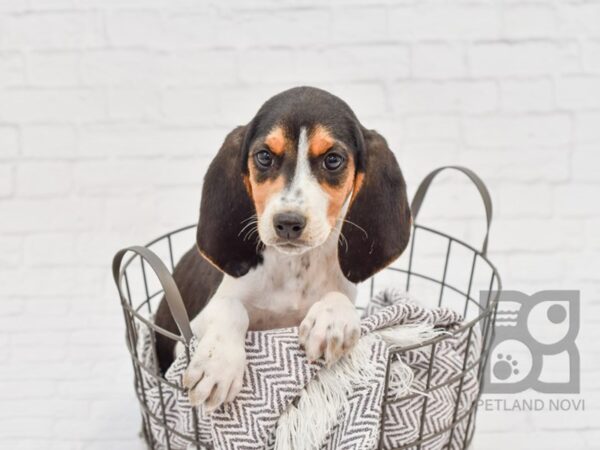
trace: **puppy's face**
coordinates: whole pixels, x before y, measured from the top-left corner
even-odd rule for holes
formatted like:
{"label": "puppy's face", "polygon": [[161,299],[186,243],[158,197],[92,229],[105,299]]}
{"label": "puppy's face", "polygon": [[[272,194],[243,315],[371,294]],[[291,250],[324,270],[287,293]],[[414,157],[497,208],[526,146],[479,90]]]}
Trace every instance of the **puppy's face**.
{"label": "puppy's face", "polygon": [[[197,247],[204,257],[224,272],[238,278],[263,263],[262,244],[289,254],[299,254],[323,244],[331,236],[336,238],[340,268],[346,279],[355,282],[364,280],[396,258],[405,249],[410,233],[410,216],[404,180],[398,164],[383,137],[376,132],[363,127],[347,104],[337,97],[317,88],[297,87],[280,93],[265,102],[250,122],[233,130],[227,137],[205,175],[197,236]],[[337,239],[339,230],[341,241]]]}
{"label": "puppy's face", "polygon": [[274,247],[284,253],[298,254],[323,244],[336,226],[340,224],[355,181],[355,151],[339,137],[340,129],[336,133],[328,125],[316,122],[310,125],[303,124],[297,127],[276,123],[250,144],[247,161],[248,169],[247,187],[255,206],[257,217],[257,228],[260,238],[265,245]]}

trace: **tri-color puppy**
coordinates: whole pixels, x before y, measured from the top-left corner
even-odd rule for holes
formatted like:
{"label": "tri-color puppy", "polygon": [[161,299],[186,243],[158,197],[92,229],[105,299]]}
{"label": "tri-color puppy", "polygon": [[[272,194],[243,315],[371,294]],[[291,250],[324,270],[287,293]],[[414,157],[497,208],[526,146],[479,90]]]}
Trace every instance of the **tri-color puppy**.
{"label": "tri-color puppy", "polygon": [[[403,175],[384,138],[374,131],[365,129],[345,102],[323,90],[307,87],[297,87],[278,94],[264,104],[249,124],[236,128],[228,135],[205,176],[195,248],[185,254],[175,269],[174,278],[180,290],[199,344],[184,375],[191,403],[212,409],[234,398],[241,390],[246,361],[244,344],[246,331],[299,326],[299,339],[311,361],[322,357],[330,365],[352,348],[359,338],[359,317],[354,305],[356,283],[363,281],[396,259],[405,248],[409,239],[411,221]],[[176,350],[173,341],[158,334],[157,349],[163,372],[171,364]],[[155,319],[159,326],[176,333],[177,328],[163,299]]]}

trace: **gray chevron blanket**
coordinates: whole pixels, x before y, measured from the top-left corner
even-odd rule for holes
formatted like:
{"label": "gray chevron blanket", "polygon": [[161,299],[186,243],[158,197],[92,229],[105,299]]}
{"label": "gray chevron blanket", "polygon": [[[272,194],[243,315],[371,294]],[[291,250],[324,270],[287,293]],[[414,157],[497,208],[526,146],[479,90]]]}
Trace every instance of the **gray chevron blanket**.
{"label": "gray chevron blanket", "polygon": [[[480,335],[475,328],[468,346],[466,333],[448,333],[459,328],[462,317],[448,308],[427,309],[397,290],[385,290],[373,298],[364,312],[361,324],[362,337],[352,352],[328,369],[320,362],[309,363],[298,342],[297,328],[249,332],[246,339],[247,365],[243,389],[236,399],[208,415],[201,407],[193,409],[179,386],[186,363],[185,354],[176,359],[165,376],[168,383],[158,383],[154,377],[142,370],[143,387],[137,394],[148,403],[150,414],[160,420],[150,420],[150,440],[157,449],[195,449],[210,448],[228,450],[271,449],[275,450],[330,449],[375,449],[382,439],[383,448],[394,448],[416,441],[420,435],[426,438],[421,445],[422,450],[461,449],[468,421],[459,419],[466,416],[479,391],[475,363],[480,352]],[[390,348],[415,344],[433,337],[439,333],[449,334],[434,347],[417,348],[393,355],[388,390],[384,392],[387,362]],[[148,364],[153,365],[151,339],[140,330],[139,351]],[[474,368],[468,371],[459,389],[458,377],[464,366]],[[454,421],[459,422],[454,432],[439,432]],[[166,430],[159,422],[164,416],[170,430]],[[457,382],[442,386],[444,382],[453,379]],[[191,352],[198,343],[191,341]],[[421,414],[426,402],[427,414]],[[385,432],[380,436],[382,421]]]}

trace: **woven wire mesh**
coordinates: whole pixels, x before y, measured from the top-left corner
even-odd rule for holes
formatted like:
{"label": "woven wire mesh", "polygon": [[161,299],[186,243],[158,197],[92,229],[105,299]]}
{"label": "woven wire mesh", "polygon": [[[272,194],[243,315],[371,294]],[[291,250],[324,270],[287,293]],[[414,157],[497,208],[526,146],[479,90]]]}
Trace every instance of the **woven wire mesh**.
{"label": "woven wire mesh", "polygon": [[[400,398],[385,395],[382,407],[382,417],[386,417],[387,409],[416,395],[421,403],[418,433],[414,440],[392,448],[419,450],[435,440],[444,439],[444,449],[468,448],[474,433],[478,399],[481,392],[484,370],[492,340],[498,298],[501,290],[501,282],[497,270],[483,253],[468,244],[434,229],[414,224],[409,250],[400,259],[365,283],[359,291],[363,293],[364,300],[371,297],[380,286],[402,287],[428,306],[446,306],[463,313],[464,323],[452,332],[409,347],[391,348],[388,360],[384,392],[388,391],[393,361],[404,353],[419,348],[430,352],[425,388],[422,392],[408,394]],[[160,372],[156,350],[153,354],[154,362],[150,367],[139,353],[140,330],[145,329],[151,340],[153,349],[157,333],[184,344],[184,339],[155,325],[152,318],[162,297],[162,289],[141,257],[135,254],[123,264],[123,294],[121,300],[125,320],[127,343],[133,366],[135,390],[141,409],[143,435],[150,449],[163,448],[171,450],[174,436],[190,444],[190,448],[209,449],[209,445],[201,441],[197,411],[193,409],[193,434],[184,434],[169,425],[164,405],[163,387],[168,386],[182,392],[181,387],[167,381]],[[431,377],[437,347],[442,341],[453,338],[466,339],[466,348],[461,371],[456,375],[437,384]],[[176,262],[193,241],[194,224],[163,235],[145,246],[155,252],[172,272]],[[425,418],[428,413],[429,394],[448,385],[456,394],[451,421],[436,429],[427,429]],[[157,381],[162,406],[157,414],[150,409],[145,394],[146,388],[143,373]],[[476,397],[464,408],[460,408],[465,377],[475,377],[479,382],[479,390]],[[164,429],[164,442],[156,443],[150,427],[151,423]],[[386,422],[381,420],[379,448],[383,448],[386,435]],[[477,356],[470,361],[468,356],[472,348],[478,348]],[[188,363],[191,355],[186,347]],[[480,342],[475,342],[475,336],[480,336]]]}

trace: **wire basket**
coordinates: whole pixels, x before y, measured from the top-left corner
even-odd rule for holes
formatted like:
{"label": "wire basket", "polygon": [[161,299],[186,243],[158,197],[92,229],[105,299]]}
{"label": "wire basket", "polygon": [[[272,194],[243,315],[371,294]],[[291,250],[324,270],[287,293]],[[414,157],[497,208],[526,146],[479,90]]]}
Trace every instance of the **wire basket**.
{"label": "wire basket", "polygon": [[[496,311],[501,289],[501,282],[498,272],[487,256],[488,235],[492,217],[492,203],[487,189],[478,176],[469,169],[456,166],[446,166],[431,172],[420,184],[411,204],[413,219],[412,234],[408,252],[390,266],[360,286],[358,304],[372,297],[378,287],[391,284],[404,288],[421,301],[426,299],[430,306],[446,306],[463,313],[464,322],[449,334],[443,334],[418,345],[391,348],[388,358],[384,392],[388,392],[393,361],[412,350],[422,349],[430,352],[425,384],[421,393],[412,392],[402,397],[384,396],[381,414],[384,419],[391,408],[415,395],[420,395],[420,424],[412,440],[391,447],[386,437],[387,427],[385,419],[381,420],[378,449],[421,449],[429,448],[466,449],[473,438],[478,401],[482,387],[484,370],[493,338]],[[171,450],[173,438],[188,443],[190,448],[209,449],[208,445],[202,441],[196,413],[193,408],[193,433],[185,434],[169,425],[163,395],[166,386],[183,392],[183,388],[166,380],[160,372],[156,350],[153,355],[155,364],[151,367],[139,352],[141,329],[149,336],[154,350],[157,333],[184,344],[190,340],[191,332],[186,312],[176,308],[183,303],[171,274],[176,262],[193,241],[195,225],[189,225],[161,236],[142,247],[130,247],[117,252],[113,262],[113,272],[119,293],[126,326],[126,341],[133,365],[135,390],[141,409],[143,436],[149,448]],[[443,232],[416,223],[417,216],[430,184],[438,173],[446,169],[456,169],[469,177],[479,191],[485,207],[487,223],[485,237],[481,250]],[[436,347],[442,344],[444,340],[459,336],[464,340],[465,348],[461,371],[441,381],[432,379],[432,370]],[[428,408],[429,395],[442,388],[449,389],[457,395],[450,421],[437,429],[424,426]],[[182,335],[174,334],[155,325],[152,318],[165,291],[178,298],[169,305]],[[158,415],[148,407],[145,381],[149,376],[157,382],[162,408]],[[458,409],[466,378],[478,380],[477,392],[466,408]],[[157,442],[151,430],[151,424],[164,430],[164,442]],[[129,251],[135,254],[124,261],[124,257]],[[191,354],[186,346],[188,362]]]}

